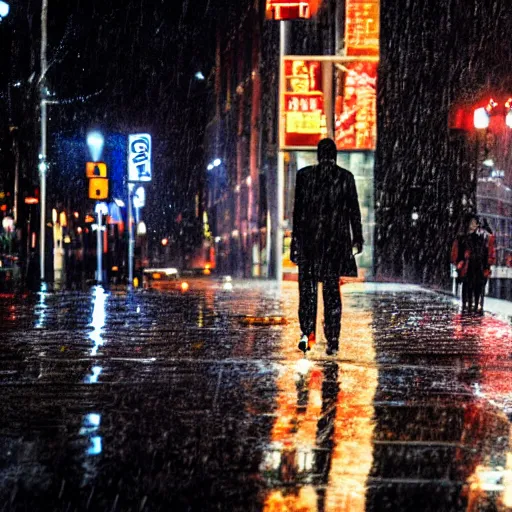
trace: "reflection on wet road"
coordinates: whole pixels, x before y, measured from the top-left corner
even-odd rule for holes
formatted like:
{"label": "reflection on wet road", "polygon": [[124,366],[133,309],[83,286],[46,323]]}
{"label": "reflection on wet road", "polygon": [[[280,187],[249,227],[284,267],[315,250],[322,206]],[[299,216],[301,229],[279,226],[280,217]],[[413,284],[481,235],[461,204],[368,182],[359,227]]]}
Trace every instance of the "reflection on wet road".
{"label": "reflection on wet road", "polygon": [[[351,284],[343,286],[344,300],[341,351],[336,358],[326,356],[322,339],[305,360],[296,347],[298,336],[296,283],[284,283],[282,288],[263,282],[234,282],[230,291],[213,281],[191,282],[189,291],[108,291],[96,286],[87,293],[41,293],[18,299],[0,299],[0,384],[3,398],[0,420],[0,511],[76,510],[159,511],[181,510],[272,511],[334,511],[413,510],[452,511],[508,510],[512,505],[512,457],[509,416],[512,411],[512,329],[494,317],[461,317],[451,299],[411,287]],[[286,315],[288,325],[241,325],[241,315]]]}

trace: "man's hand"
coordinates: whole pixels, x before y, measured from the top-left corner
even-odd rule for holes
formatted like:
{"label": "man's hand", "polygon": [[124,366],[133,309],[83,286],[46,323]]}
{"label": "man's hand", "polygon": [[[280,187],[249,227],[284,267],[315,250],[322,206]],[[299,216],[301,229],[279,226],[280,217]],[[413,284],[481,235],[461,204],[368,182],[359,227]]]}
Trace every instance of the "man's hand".
{"label": "man's hand", "polygon": [[298,244],[295,238],[292,237],[292,240],[290,250],[290,258],[291,262],[297,265],[298,265]]}
{"label": "man's hand", "polygon": [[362,253],[363,249],[363,244],[360,242],[356,242],[358,243],[354,243],[353,248],[357,249],[356,250],[356,255]]}

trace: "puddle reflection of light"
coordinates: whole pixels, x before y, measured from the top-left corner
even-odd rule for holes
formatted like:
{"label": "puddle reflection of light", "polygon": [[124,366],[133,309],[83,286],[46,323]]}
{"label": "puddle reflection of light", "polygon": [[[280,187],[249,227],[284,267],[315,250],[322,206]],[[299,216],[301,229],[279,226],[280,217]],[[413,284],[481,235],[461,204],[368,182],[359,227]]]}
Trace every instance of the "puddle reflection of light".
{"label": "puddle reflection of light", "polygon": [[296,370],[298,374],[302,375],[306,375],[312,367],[313,363],[309,360],[305,358],[303,358],[297,361]]}
{"label": "puddle reflection of light", "polygon": [[84,382],[87,383],[91,384],[93,383],[97,383],[98,381],[99,376],[102,370],[102,367],[98,366],[94,366],[91,370],[91,374],[86,376]]}
{"label": "puddle reflection of light", "polygon": [[95,286],[93,293],[93,304],[94,302],[92,320],[89,325],[93,327],[93,331],[89,334],[89,338],[93,341],[93,346],[91,350],[91,356],[96,356],[99,346],[103,345],[104,341],[102,336],[103,328],[105,324],[106,312],[106,300],[108,296],[101,286]]}
{"label": "puddle reflection of light", "polygon": [[101,453],[102,451],[102,440],[101,436],[95,436],[89,439],[91,444],[88,449],[87,452],[88,455],[97,455]]}
{"label": "puddle reflection of light", "polygon": [[86,416],[84,422],[87,426],[95,427],[99,427],[101,420],[101,415],[96,413],[91,413],[87,415]]}
{"label": "puddle reflection of light", "polygon": [[47,287],[47,283],[42,283],[41,286],[39,293],[38,291],[39,297],[39,302],[36,308],[37,321],[34,328],[39,329],[43,328],[45,324],[46,314],[47,304],[46,306]]}
{"label": "puddle reflection of light", "polygon": [[97,413],[90,413],[86,415],[85,414],[79,434],[89,439],[89,445],[86,451],[87,455],[99,455],[102,451],[102,437],[96,434],[99,428],[101,423],[101,415]]}
{"label": "puddle reflection of light", "polygon": [[308,472],[312,471],[314,459],[314,455],[312,449],[307,451],[302,451],[297,454],[297,464],[299,472]]}
{"label": "puddle reflection of light", "polygon": [[264,467],[269,467],[275,470],[278,470],[281,464],[281,460],[282,458],[281,453],[282,447],[279,443],[275,443],[274,447],[269,448],[269,450],[264,453]]}
{"label": "puddle reflection of light", "polygon": [[[264,452],[260,470],[269,485],[262,508],[263,512],[273,512],[277,510],[307,510],[311,512],[364,512],[367,508],[367,482],[373,466],[374,408],[374,399],[378,384],[378,372],[373,334],[373,313],[353,308],[354,300],[346,300],[342,334],[347,339],[343,357],[358,364],[348,364],[334,358],[315,362],[304,358],[298,359],[295,353],[275,378],[277,386],[275,420],[270,436],[269,446]],[[290,343],[284,335],[281,344]],[[293,486],[294,493],[286,492]],[[289,354],[285,347],[282,353]],[[313,480],[316,485],[308,485]]]}

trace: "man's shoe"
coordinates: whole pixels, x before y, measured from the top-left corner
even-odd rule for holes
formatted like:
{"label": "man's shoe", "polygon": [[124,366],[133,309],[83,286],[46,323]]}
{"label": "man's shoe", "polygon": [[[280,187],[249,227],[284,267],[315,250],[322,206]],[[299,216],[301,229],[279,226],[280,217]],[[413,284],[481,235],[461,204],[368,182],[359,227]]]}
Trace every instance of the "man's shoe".
{"label": "man's shoe", "polygon": [[303,335],[300,340],[298,346],[299,350],[303,351],[302,352],[306,353],[307,350],[310,350],[310,347],[308,345],[308,337],[305,335]]}
{"label": "man's shoe", "polygon": [[316,340],[315,335],[316,334],[312,333],[308,336],[304,335],[303,334],[299,342],[298,346],[299,350],[304,351],[302,352],[306,353],[306,351],[310,351],[312,347],[315,344]]}
{"label": "man's shoe", "polygon": [[338,349],[336,348],[328,347],[326,350],[326,354],[330,356],[336,356],[338,352]]}

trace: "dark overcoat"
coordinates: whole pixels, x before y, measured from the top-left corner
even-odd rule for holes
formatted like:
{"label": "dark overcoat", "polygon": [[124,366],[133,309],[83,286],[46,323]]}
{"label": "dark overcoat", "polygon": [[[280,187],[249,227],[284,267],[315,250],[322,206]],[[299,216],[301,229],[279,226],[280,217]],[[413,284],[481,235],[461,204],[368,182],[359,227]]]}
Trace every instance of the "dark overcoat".
{"label": "dark overcoat", "polygon": [[352,249],[355,244],[363,244],[361,216],[356,187],[352,173],[330,161],[322,161],[317,165],[305,167],[297,172],[293,218],[293,229],[291,249],[291,258],[294,263],[312,265],[316,278],[320,280],[328,276],[357,276],[357,268]]}

